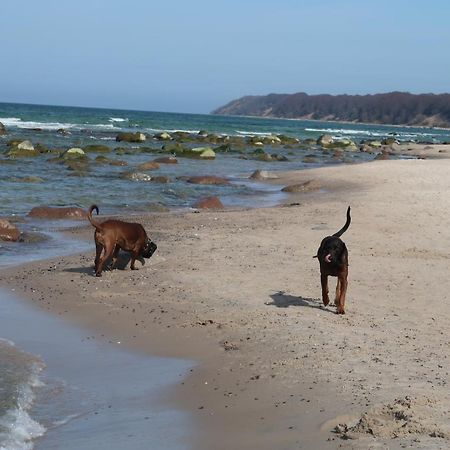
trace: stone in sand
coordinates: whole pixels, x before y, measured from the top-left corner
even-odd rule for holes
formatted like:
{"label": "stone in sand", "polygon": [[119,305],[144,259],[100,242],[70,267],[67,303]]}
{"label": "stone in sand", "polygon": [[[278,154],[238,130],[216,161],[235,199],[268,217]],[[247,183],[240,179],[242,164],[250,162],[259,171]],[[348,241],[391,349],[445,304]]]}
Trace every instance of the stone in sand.
{"label": "stone in sand", "polygon": [[7,219],[0,218],[0,240],[7,241],[11,241],[15,242],[19,239],[20,235],[20,232],[16,226],[8,221]]}
{"label": "stone in sand", "polygon": [[219,198],[214,196],[208,196],[210,197],[206,197],[199,200],[194,203],[193,207],[199,209],[223,209],[223,205]]}
{"label": "stone in sand", "polygon": [[41,206],[39,207],[35,207],[28,213],[28,217],[47,219],[84,219],[87,218],[86,211],[80,208],[76,207],[57,207]]}

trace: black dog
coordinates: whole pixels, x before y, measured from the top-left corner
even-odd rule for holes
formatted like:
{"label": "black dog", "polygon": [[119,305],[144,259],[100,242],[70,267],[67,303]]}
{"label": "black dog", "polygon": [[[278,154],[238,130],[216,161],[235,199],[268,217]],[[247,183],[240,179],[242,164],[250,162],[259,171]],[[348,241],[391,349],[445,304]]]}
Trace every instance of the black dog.
{"label": "black dog", "polygon": [[343,228],[331,236],[325,237],[322,241],[315,257],[319,258],[321,276],[322,298],[324,306],[327,306],[329,302],[328,292],[328,276],[336,276],[338,279],[336,289],[335,305],[337,306],[337,314],[345,314],[345,299],[348,282],[348,251],[345,244],[339,237],[348,229],[351,221],[350,212],[350,205],[347,210],[347,219]]}

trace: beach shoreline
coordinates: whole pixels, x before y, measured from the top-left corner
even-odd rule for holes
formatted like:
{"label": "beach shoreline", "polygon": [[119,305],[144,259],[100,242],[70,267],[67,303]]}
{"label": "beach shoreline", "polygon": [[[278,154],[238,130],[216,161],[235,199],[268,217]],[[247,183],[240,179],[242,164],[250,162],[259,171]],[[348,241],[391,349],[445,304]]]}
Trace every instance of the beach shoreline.
{"label": "beach shoreline", "polygon": [[[139,271],[119,270],[104,273],[102,278],[94,278],[92,267],[94,252],[65,256],[2,270],[2,285],[46,311],[93,330],[96,336],[121,342],[124,347],[158,356],[180,357],[197,361],[199,365],[174,389],[173,402],[188,412],[196,426],[189,446],[198,449],[228,449],[359,448],[374,444],[395,447],[414,444],[418,448],[444,448],[449,444],[448,415],[449,397],[445,380],[450,368],[450,351],[445,332],[450,314],[444,281],[449,267],[448,193],[450,159],[384,161],[278,173],[278,178],[267,182],[290,186],[315,181],[312,191],[292,193],[280,207],[159,213],[140,218],[159,250]],[[347,205],[352,205],[353,222],[343,238],[349,248],[350,262],[346,316],[340,317],[321,305],[319,267],[313,257],[322,238],[343,226]],[[412,399],[409,404],[410,421],[420,425],[403,435],[395,418],[383,415],[383,425],[370,433],[351,426],[361,418],[381,417],[377,409],[407,397]],[[92,241],[92,227],[83,225],[66,232],[77,239]],[[331,432],[338,424],[346,425],[337,433]]]}

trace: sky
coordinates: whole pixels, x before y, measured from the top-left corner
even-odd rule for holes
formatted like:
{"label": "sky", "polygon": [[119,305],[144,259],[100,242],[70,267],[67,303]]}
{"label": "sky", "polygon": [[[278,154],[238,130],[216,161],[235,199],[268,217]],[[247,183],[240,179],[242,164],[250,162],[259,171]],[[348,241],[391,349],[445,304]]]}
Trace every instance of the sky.
{"label": "sky", "polygon": [[82,106],[192,113],[207,113],[241,96],[304,92],[311,94],[371,94],[396,90],[417,93],[450,93],[450,1],[446,0],[236,0],[66,0],[2,0],[0,6],[0,102]]}

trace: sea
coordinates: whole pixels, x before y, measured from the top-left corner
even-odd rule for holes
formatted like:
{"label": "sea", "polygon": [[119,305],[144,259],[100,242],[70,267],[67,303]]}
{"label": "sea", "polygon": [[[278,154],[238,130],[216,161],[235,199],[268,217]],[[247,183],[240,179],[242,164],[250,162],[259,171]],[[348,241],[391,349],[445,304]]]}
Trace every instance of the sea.
{"label": "sea", "polygon": [[[350,139],[358,144],[366,140],[394,139],[401,142],[441,143],[450,141],[450,130],[441,129],[279,119],[54,106],[0,103],[0,121],[8,132],[0,137],[0,215],[16,223],[26,238],[20,243],[0,242],[0,269],[44,258],[87,250],[88,244],[61,238],[61,230],[75,224],[69,221],[55,222],[28,218],[27,214],[35,206],[76,206],[85,208],[94,203],[99,206],[101,214],[139,214],[151,212],[156,205],[169,211],[190,209],[196,200],[206,196],[217,196],[227,208],[272,206],[285,198],[279,188],[252,181],[248,177],[256,170],[278,171],[305,169],[331,164],[348,164],[369,161],[376,155],[355,151],[336,154],[323,151],[314,143],[320,135],[327,134],[337,139]],[[60,319],[46,315],[16,297],[12,291],[0,290],[0,450],[47,449],[57,448],[72,449],[184,449],[191,425],[187,414],[162,403],[159,394],[186,375],[193,362],[143,356],[123,350],[118,343],[89,339],[89,331],[76,328]],[[200,139],[204,135],[228,136],[232,139],[263,141],[265,137],[275,135],[301,140],[298,145],[265,145],[255,152],[255,145],[218,152],[212,161],[178,157],[178,164],[162,164],[156,173],[165,180],[153,183],[154,173],[140,171],[137,166],[156,157],[171,155],[166,142],[153,137],[162,132],[187,137],[185,146],[218,146]],[[70,148],[83,148],[89,145],[103,145],[109,149],[105,154],[89,153],[82,169],[59,163],[59,155]],[[8,157],[9,143],[14,140],[28,141],[42,152],[37,156],[22,158]],[[231,181],[226,185],[198,185],[187,183],[185,178],[196,175],[218,175]],[[116,142],[116,136],[122,132],[142,132],[148,137],[143,143]],[[261,151],[277,157],[261,159]]]}

